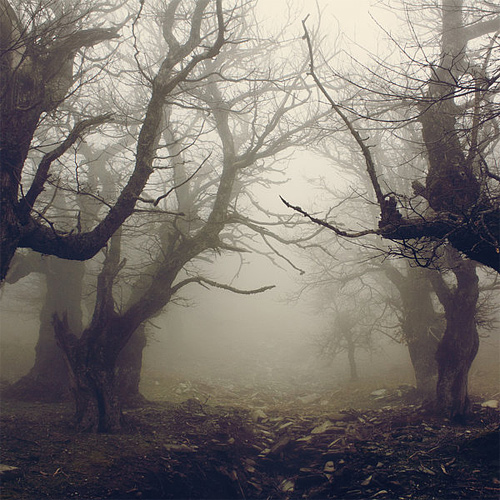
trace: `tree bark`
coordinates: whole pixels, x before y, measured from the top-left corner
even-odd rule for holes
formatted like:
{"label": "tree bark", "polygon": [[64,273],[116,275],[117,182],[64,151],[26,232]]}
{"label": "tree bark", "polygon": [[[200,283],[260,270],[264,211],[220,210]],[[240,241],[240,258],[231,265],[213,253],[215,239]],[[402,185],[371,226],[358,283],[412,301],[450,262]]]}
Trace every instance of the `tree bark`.
{"label": "tree bark", "polygon": [[352,338],[352,332],[346,335],[348,357],[350,373],[350,380],[353,382],[358,381],[359,379],[357,371],[357,367],[355,357],[355,344]]}
{"label": "tree bark", "polygon": [[445,310],[446,328],[436,354],[438,364],[437,407],[439,412],[454,420],[463,421],[470,412],[470,401],[468,395],[468,373],[479,348],[479,338],[476,323],[476,314],[479,289],[475,263],[460,257],[457,253],[450,250],[452,265],[457,282],[456,286],[450,289],[441,276],[434,276],[433,283],[437,294]]}
{"label": "tree bark", "polygon": [[443,330],[439,315],[435,312],[432,302],[432,286],[429,280],[430,273],[437,272],[426,269],[411,267],[408,263],[406,276],[395,268],[386,264],[385,269],[386,275],[396,286],[399,292],[402,303],[403,317],[401,327],[409,352],[414,372],[417,392],[423,399],[434,400],[436,395],[436,386],[438,375],[438,369],[435,357],[437,349]]}
{"label": "tree bark", "polygon": [[146,398],[140,393],[139,387],[141,375],[143,351],[147,343],[147,338],[145,325],[141,324],[133,334],[119,355],[117,363],[116,374],[116,386],[117,396],[124,407],[137,407],[142,405],[146,402]]}
{"label": "tree bark", "polygon": [[121,330],[120,322],[112,319],[106,322],[95,322],[85,330],[81,337],[77,338],[72,332],[69,326],[67,315],[60,316],[54,315],[54,329],[58,343],[62,350],[69,369],[71,388],[75,402],[75,425],[77,430],[81,432],[118,432],[121,428],[123,419],[120,402],[117,396],[115,370],[117,357],[123,345],[118,340],[121,335],[116,332]]}

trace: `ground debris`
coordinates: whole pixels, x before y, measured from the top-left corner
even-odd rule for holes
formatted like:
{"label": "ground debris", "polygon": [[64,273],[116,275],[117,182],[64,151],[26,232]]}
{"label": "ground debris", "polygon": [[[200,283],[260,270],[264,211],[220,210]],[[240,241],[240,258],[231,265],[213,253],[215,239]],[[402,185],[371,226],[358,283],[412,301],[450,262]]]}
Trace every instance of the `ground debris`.
{"label": "ground debris", "polygon": [[[34,498],[172,498],[249,498],[416,499],[472,498],[497,499],[500,492],[498,433],[499,409],[475,403],[473,418],[464,426],[453,425],[426,412],[425,408],[396,399],[398,389],[387,388],[387,397],[374,399],[366,392],[366,398],[372,405],[357,406],[358,401],[336,391],[316,392],[308,404],[297,403],[295,398],[280,398],[276,391],[228,389],[194,383],[172,384],[173,402],[159,402],[126,412],[131,425],[122,435],[75,435],[70,425],[71,405],[27,404],[5,401],[2,410],[2,462],[23,472],[2,485],[3,497],[15,499]],[[232,403],[220,401],[230,393],[235,395]]]}
{"label": "ground debris", "polygon": [[0,479],[3,480],[13,479],[19,477],[22,473],[21,469],[18,467],[2,464],[0,464]]}

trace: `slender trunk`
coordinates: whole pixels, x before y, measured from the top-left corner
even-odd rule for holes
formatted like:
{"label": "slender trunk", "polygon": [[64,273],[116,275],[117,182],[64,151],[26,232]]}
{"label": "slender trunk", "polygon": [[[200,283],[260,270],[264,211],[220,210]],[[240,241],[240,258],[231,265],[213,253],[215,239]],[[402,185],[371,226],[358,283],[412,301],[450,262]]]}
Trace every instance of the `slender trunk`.
{"label": "slender trunk", "polygon": [[352,339],[352,334],[346,337],[347,343],[347,350],[349,363],[350,375],[350,379],[352,382],[360,380],[359,379],[357,371],[357,367],[355,357],[355,344]]}

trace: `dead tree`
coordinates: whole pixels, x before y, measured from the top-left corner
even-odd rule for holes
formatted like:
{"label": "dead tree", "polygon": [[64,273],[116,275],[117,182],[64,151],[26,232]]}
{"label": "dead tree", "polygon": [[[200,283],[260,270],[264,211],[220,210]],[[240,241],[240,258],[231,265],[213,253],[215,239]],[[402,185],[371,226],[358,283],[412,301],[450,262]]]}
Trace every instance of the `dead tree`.
{"label": "dead tree", "polygon": [[[355,238],[372,234],[403,244],[420,239],[432,239],[436,241],[448,241],[458,250],[473,260],[500,271],[500,229],[499,177],[487,164],[487,156],[498,137],[495,131],[498,118],[493,97],[498,85],[496,61],[492,53],[498,45],[498,38],[494,36],[482,44],[481,59],[473,62],[467,51],[467,45],[497,31],[500,25],[500,16],[493,8],[488,16],[481,18],[483,11],[471,9],[468,14],[477,12],[478,18],[465,22],[463,0],[448,0],[436,12],[441,15],[440,59],[430,66],[424,97],[417,88],[414,94],[393,94],[394,99],[400,98],[403,103],[417,103],[415,116],[421,124],[421,139],[426,152],[428,167],[424,186],[415,179],[414,193],[404,196],[397,196],[390,190],[384,190],[371,147],[346,110],[334,100],[315,70],[312,42],[304,20],[305,38],[309,47],[310,74],[340,120],[356,142],[363,156],[367,173],[371,182],[380,211],[378,228],[355,232],[343,230],[334,223],[311,215],[307,211],[284,200],[287,205],[316,223],[333,231],[339,236]],[[427,200],[430,209],[416,214],[413,206],[403,204],[417,195]],[[466,103],[457,104],[460,99]]]}
{"label": "dead tree", "polygon": [[[120,2],[104,11],[93,11],[92,3],[84,3],[77,9],[66,10],[61,2],[42,3],[39,9],[31,12],[25,3],[11,4],[6,0],[0,3],[0,95],[0,235],[1,259],[0,280],[4,279],[16,248],[26,248],[67,259],[86,260],[95,255],[133,211],[143,189],[153,173],[162,117],[167,97],[175,91],[201,61],[216,57],[225,42],[225,29],[221,0],[197,2],[192,11],[192,28],[186,43],[178,44],[158,63],[156,73],[149,75],[138,66],[149,89],[144,115],[141,119],[132,171],[116,202],[93,228],[85,232],[63,230],[45,216],[36,204],[54,170],[54,164],[90,130],[113,121],[113,114],[88,115],[85,108],[99,108],[99,102],[78,102],[83,112],[66,114],[66,119],[72,124],[71,131],[65,135],[58,133],[56,125],[48,132],[57,146],[46,152],[33,173],[29,188],[24,185],[23,174],[28,170],[30,149],[38,130],[57,111],[63,112],[62,102],[86,82],[84,71],[94,69],[95,57],[87,60],[84,50],[118,38],[121,26],[99,27],[107,12],[119,11]],[[173,22],[180,2],[175,0],[166,5],[167,24]],[[135,28],[139,21],[145,4],[141,2],[134,17],[123,20],[121,24],[128,22]],[[214,21],[208,39],[204,39],[200,29],[208,17]],[[104,60],[100,70],[105,71],[106,65]],[[137,46],[126,50],[137,50]]]}
{"label": "dead tree", "polygon": [[[303,124],[292,118],[308,106],[297,96],[305,90],[300,77],[290,79],[286,92],[278,92],[267,67],[248,70],[248,63],[257,68],[256,48],[244,46],[239,37],[246,40],[246,18],[238,12],[242,25],[232,27],[233,43],[221,51],[219,59],[214,63],[206,61],[185,85],[186,93],[179,96],[179,107],[173,106],[163,112],[164,134],[160,145],[169,181],[143,194],[141,201],[149,205],[149,210],[137,210],[130,223],[139,227],[148,221],[155,230],[141,235],[146,239],[148,254],[139,256],[148,264],[140,268],[126,301],[118,305],[114,287],[118,275],[128,269],[129,261],[123,257],[128,245],[120,245],[120,238],[129,237],[130,227],[122,227],[123,233],[114,235],[105,257],[105,261],[97,281],[97,294],[92,320],[82,333],[72,331],[65,317],[54,316],[55,334],[70,367],[73,389],[75,397],[77,427],[84,431],[114,432],[122,426],[121,402],[118,394],[117,367],[118,357],[134,334],[148,320],[153,318],[189,284],[220,288],[237,293],[248,294],[264,292],[272,286],[244,290],[206,278],[194,264],[198,261],[208,262],[216,256],[226,252],[243,254],[251,248],[251,237],[245,242],[241,230],[248,230],[272,238],[272,233],[249,216],[240,214],[240,202],[247,213],[252,185],[267,181],[264,161],[268,158],[274,160],[282,152],[294,145],[306,143],[310,136],[310,125],[318,120],[316,112]],[[179,45],[177,26],[166,23],[162,32],[167,44],[172,50]],[[268,61],[267,51],[261,50],[262,61]],[[186,114],[185,108],[197,111],[198,115]]]}

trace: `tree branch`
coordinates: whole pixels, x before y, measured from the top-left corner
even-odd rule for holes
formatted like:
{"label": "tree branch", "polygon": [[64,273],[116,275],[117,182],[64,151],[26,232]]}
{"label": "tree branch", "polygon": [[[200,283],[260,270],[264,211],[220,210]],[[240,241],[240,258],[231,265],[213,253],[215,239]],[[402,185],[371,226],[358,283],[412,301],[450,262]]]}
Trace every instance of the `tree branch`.
{"label": "tree branch", "polygon": [[30,218],[23,226],[18,246],[31,248],[36,251],[76,260],[86,260],[94,256],[106,243],[111,236],[132,213],[138,199],[153,171],[152,165],[158,145],[159,135],[159,130],[163,117],[163,110],[166,96],[180,83],[185,79],[198,63],[206,59],[211,59],[217,55],[225,42],[225,28],[221,0],[216,0],[217,37],[213,44],[194,56],[171,78],[170,72],[181,60],[173,61],[170,57],[166,57],[154,79],[152,93],[138,139],[135,167],[126,185],[121,192],[115,204],[104,218],[93,230],[86,233],[66,235],[62,234],[56,234],[36,219]]}
{"label": "tree branch", "polygon": [[360,148],[365,159],[367,169],[376,197],[378,203],[384,216],[385,199],[376,174],[375,165],[369,148],[358,132],[347,117],[329,94],[319,79],[315,72],[314,65],[313,51],[312,44],[309,33],[306,26],[307,16],[302,22],[305,33],[304,36],[307,42],[310,61],[310,74],[320,90],[327,99],[334,110],[340,117],[347,127],[349,131],[356,141]]}
{"label": "tree branch", "polygon": [[311,215],[300,207],[292,205],[286,200],[280,196],[280,198],[287,207],[292,209],[299,213],[308,218],[313,222],[330,230],[340,236],[348,238],[356,238],[364,236],[370,234],[379,234],[379,230],[373,230],[373,229],[357,232],[353,232],[349,233],[340,229],[337,227],[321,219],[319,219]]}
{"label": "tree branch", "polygon": [[233,287],[229,285],[223,284],[201,277],[192,277],[184,280],[172,287],[172,294],[176,293],[180,289],[185,286],[191,283],[197,283],[201,285],[207,285],[212,287],[230,291],[234,293],[246,295],[251,295],[261,293],[271,289],[275,288],[275,285],[270,285],[255,289],[245,290],[240,289]]}
{"label": "tree branch", "polygon": [[469,41],[489,33],[500,31],[500,16],[495,18],[487,21],[483,21],[463,28],[462,31],[466,40]]}
{"label": "tree branch", "polygon": [[49,170],[53,162],[64,154],[82,135],[85,131],[91,127],[111,121],[112,114],[105,114],[78,122],[73,128],[64,141],[57,147],[44,155],[37,170],[33,181],[27,194],[21,201],[21,209],[27,215],[32,208],[37,198],[44,189],[45,182],[47,181]]}

